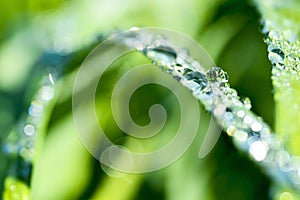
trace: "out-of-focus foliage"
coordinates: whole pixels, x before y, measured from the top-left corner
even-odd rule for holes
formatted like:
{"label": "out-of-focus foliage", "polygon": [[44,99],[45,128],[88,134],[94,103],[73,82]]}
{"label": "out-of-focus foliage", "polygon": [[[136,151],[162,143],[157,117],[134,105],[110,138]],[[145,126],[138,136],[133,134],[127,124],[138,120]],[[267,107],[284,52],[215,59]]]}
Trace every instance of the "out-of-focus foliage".
{"label": "out-of-focus foliage", "polygon": [[[169,28],[183,33],[198,41],[208,52],[219,66],[223,67],[229,73],[231,85],[237,89],[241,95],[250,97],[255,111],[265,119],[269,124],[273,123],[273,107],[270,78],[270,65],[267,59],[266,50],[259,32],[259,18],[254,8],[246,1],[235,1],[231,0],[219,1],[202,0],[176,1],[161,0],[147,1],[122,1],[100,0],[82,1],[76,0],[64,1],[56,0],[52,1],[28,0],[21,2],[13,1],[1,1],[0,18],[0,144],[5,143],[6,136],[14,129],[25,114],[39,79],[37,69],[32,69],[33,64],[49,48],[60,48],[60,42],[67,42],[71,52],[88,46],[99,34],[108,33],[116,29],[126,29],[133,26]],[[80,141],[72,117],[72,88],[78,66],[73,66],[72,70],[64,76],[59,85],[59,96],[53,111],[49,113],[50,121],[46,131],[45,141],[33,175],[32,184],[32,199],[52,200],[57,199],[103,199],[107,200],[158,199],[181,200],[212,199],[241,199],[245,200],[268,199],[271,193],[269,180],[262,174],[256,166],[234,148],[230,139],[223,135],[212,152],[204,159],[198,159],[198,152],[210,117],[201,108],[201,120],[197,138],[188,151],[177,161],[170,166],[159,171],[145,174],[123,174],[104,167],[88,153]],[[160,136],[145,142],[145,146],[153,149],[166,143],[173,137],[180,120],[179,104],[169,91],[157,85],[148,85],[137,90],[131,101],[130,107],[133,119],[139,124],[144,125],[149,123],[148,112],[150,106],[157,103],[164,105],[169,117],[167,123]],[[116,125],[111,114],[110,96],[117,79],[131,67],[148,61],[137,55],[130,56],[116,63],[117,68],[105,74],[96,95],[96,108],[99,120],[108,135],[114,140],[124,143],[130,148],[137,148],[133,142],[120,139],[126,135]],[[0,182],[2,191],[8,164],[5,156],[0,153]]]}

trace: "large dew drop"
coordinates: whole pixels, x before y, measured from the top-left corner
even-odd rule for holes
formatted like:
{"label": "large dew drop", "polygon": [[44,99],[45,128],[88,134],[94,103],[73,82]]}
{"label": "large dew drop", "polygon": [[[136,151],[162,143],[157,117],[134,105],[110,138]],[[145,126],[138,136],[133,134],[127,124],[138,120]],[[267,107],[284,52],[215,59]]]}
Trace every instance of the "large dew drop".
{"label": "large dew drop", "polygon": [[171,65],[174,63],[177,56],[177,55],[174,49],[170,48],[172,47],[158,46],[160,47],[151,48],[146,50],[146,54],[151,60],[155,61],[155,63],[162,65]]}
{"label": "large dew drop", "polygon": [[185,74],[182,80],[182,83],[186,86],[193,91],[197,89],[201,89],[200,90],[204,89],[207,85],[207,80],[204,74],[203,74],[199,72],[193,71],[195,72],[189,72]]}

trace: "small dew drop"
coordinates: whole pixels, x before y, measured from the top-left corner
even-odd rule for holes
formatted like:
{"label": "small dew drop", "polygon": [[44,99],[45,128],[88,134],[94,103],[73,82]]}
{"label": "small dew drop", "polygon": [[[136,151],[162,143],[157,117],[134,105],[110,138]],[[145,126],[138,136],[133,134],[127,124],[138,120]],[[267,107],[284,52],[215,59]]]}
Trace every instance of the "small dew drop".
{"label": "small dew drop", "polygon": [[221,116],[225,113],[226,107],[225,105],[221,104],[220,104],[214,109],[213,114],[216,116]]}
{"label": "small dew drop", "polygon": [[262,124],[258,122],[254,122],[251,126],[252,131],[257,132],[261,131],[262,127]]}
{"label": "small dew drop", "polygon": [[261,132],[261,136],[264,137],[268,137],[270,134],[270,129],[268,128],[262,128]]}
{"label": "small dew drop", "polygon": [[32,102],[28,110],[29,115],[31,115],[33,117],[39,117],[41,114],[43,110],[43,104],[39,101],[32,101]]}
{"label": "small dew drop", "polygon": [[229,136],[234,136],[235,131],[237,130],[236,127],[231,125],[231,126],[228,127],[226,131]]}
{"label": "small dew drop", "polygon": [[35,131],[35,129],[33,125],[29,124],[25,125],[25,126],[23,130],[25,134],[25,135],[30,136],[34,135]]}
{"label": "small dew drop", "polygon": [[280,35],[277,31],[273,30],[272,29],[269,33],[269,37],[274,40],[279,40],[280,39]]}
{"label": "small dew drop", "polygon": [[10,143],[5,143],[2,147],[3,154],[4,153],[8,155],[12,155],[17,153],[18,151],[18,146]]}
{"label": "small dew drop", "polygon": [[243,118],[245,115],[245,111],[244,110],[240,110],[237,112],[237,116],[240,118]]}
{"label": "small dew drop", "polygon": [[279,69],[277,70],[281,70],[281,71],[285,69],[285,66],[283,64],[279,63],[275,63],[274,65],[273,63],[273,67]]}
{"label": "small dew drop", "polygon": [[277,153],[276,156],[276,160],[279,166],[282,167],[286,165],[289,161],[290,159],[290,155],[285,151],[281,151]]}
{"label": "small dew drop", "polygon": [[225,118],[228,122],[229,121],[233,119],[233,114],[230,112],[226,112],[225,114]]}
{"label": "small dew drop", "polygon": [[51,100],[54,96],[54,89],[52,87],[48,86],[43,86],[41,89],[41,95],[42,99],[47,101]]}
{"label": "small dew drop", "polygon": [[245,122],[243,123],[250,124],[251,124],[253,120],[251,116],[247,115],[245,116],[243,121]]}
{"label": "small dew drop", "polygon": [[261,141],[256,141],[252,143],[249,149],[249,153],[252,155],[255,160],[260,161],[264,160],[266,158],[268,150],[265,144]]}
{"label": "small dew drop", "polygon": [[234,136],[237,140],[241,142],[245,142],[248,138],[248,134],[244,131],[240,130],[238,130],[234,132]]}
{"label": "small dew drop", "polygon": [[300,157],[298,156],[291,156],[290,159],[289,164],[290,162],[290,166],[292,170],[297,171],[299,169],[300,165]]}
{"label": "small dew drop", "polygon": [[246,97],[241,100],[244,105],[246,109],[250,110],[251,108],[251,102],[249,98],[247,97]]}

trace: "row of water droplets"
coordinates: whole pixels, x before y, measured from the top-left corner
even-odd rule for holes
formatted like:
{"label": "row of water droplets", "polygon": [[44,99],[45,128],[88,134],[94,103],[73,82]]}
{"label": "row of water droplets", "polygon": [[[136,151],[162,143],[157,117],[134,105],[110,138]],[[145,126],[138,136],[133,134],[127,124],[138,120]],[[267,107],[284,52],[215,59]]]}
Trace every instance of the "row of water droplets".
{"label": "row of water droplets", "polygon": [[262,27],[262,31],[265,36],[264,40],[268,47],[268,57],[272,64],[272,78],[274,87],[288,92],[290,89],[291,84],[299,79],[300,71],[300,44],[297,32],[293,27],[293,23],[286,20],[284,24],[284,29],[277,27],[279,26],[272,21],[268,19],[261,21]]}
{"label": "row of water droplets", "polygon": [[185,49],[176,49],[167,38],[162,35],[148,33],[140,29],[135,28],[127,32],[115,35],[112,39],[118,42],[122,42],[129,47],[134,48],[146,55],[153,63],[161,68],[165,72],[169,74],[176,80],[192,92],[193,96],[199,100],[204,105],[205,109],[211,113],[227,133],[234,138],[234,142],[239,149],[250,154],[253,159],[263,168],[265,172],[275,179],[279,184],[291,185],[296,188],[300,188],[300,158],[291,155],[285,150],[280,141],[271,131],[270,127],[258,116],[251,111],[251,103],[249,99],[240,99],[236,91],[229,86],[227,73],[219,67],[214,67],[206,71],[200,63],[189,56],[189,52]]}
{"label": "row of water droplets", "polygon": [[[37,130],[40,128],[41,124],[42,116],[44,115],[45,109],[50,100],[54,99],[54,89],[55,73],[49,73],[45,75],[40,83],[40,86],[35,96],[31,102],[27,112],[27,117],[26,115],[25,123],[22,124],[17,131],[19,133],[18,137],[12,136],[12,138],[9,137],[7,143],[3,146],[3,150],[5,154],[10,155],[19,155],[26,160],[31,161],[33,160],[35,152],[34,148],[35,144],[35,138]],[[16,141],[13,140],[16,139]]]}
{"label": "row of water droplets", "polygon": [[8,175],[5,182],[4,198],[7,199],[13,198],[14,199],[22,199],[26,197],[25,190],[29,191],[29,185],[31,177],[33,164],[37,153],[37,144],[41,139],[39,135],[39,131],[43,128],[43,121],[47,112],[47,108],[49,104],[54,97],[55,93],[54,87],[54,83],[57,76],[57,72],[52,69],[48,69],[51,71],[45,74],[42,79],[39,83],[39,87],[24,116],[15,130],[11,133],[9,135],[2,147],[2,150],[7,157],[10,161],[8,172]]}
{"label": "row of water droplets", "polygon": [[[278,130],[281,137],[288,144],[292,144],[287,141],[292,141],[292,134],[298,134],[297,130],[293,128],[293,124],[297,122],[297,114],[299,111],[299,104],[297,92],[299,87],[300,63],[300,44],[298,34],[299,32],[295,22],[288,18],[279,17],[275,15],[265,16],[261,22],[262,28],[262,32],[264,35],[264,41],[268,47],[268,58],[272,64],[272,80],[275,91],[276,91],[274,95],[277,105],[279,115],[275,118],[280,122],[280,126],[284,126]],[[286,163],[298,168],[298,157],[290,157],[287,153],[284,157],[288,156],[291,161]],[[294,174],[292,181],[296,182],[297,189],[299,189],[299,181]],[[283,107],[288,114],[289,118],[281,114]],[[290,199],[294,198],[292,194],[288,192]]]}

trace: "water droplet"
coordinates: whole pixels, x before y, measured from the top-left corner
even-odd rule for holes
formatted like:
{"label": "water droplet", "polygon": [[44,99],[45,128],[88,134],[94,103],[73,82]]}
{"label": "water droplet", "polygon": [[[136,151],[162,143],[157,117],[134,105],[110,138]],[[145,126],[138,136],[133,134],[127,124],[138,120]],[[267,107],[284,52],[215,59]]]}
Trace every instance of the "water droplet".
{"label": "water droplet", "polygon": [[262,124],[258,122],[254,122],[251,126],[252,131],[257,132],[261,131],[262,127]]}
{"label": "water droplet", "polygon": [[41,114],[43,110],[43,104],[39,101],[32,101],[32,102],[28,110],[29,115],[33,116],[34,117],[39,117]]}
{"label": "water droplet", "polygon": [[282,50],[278,48],[274,47],[270,45],[268,51],[269,49],[269,53],[268,56],[269,60],[273,63],[282,63],[284,59],[284,55],[285,56]]}
{"label": "water droplet", "polygon": [[238,95],[237,94],[236,90],[235,90],[231,88],[224,88],[224,90],[223,90],[225,95],[229,98],[237,98]]}
{"label": "water droplet", "polygon": [[244,110],[240,110],[237,112],[237,116],[240,118],[243,118],[245,115],[245,111]]}
{"label": "water droplet", "polygon": [[166,65],[171,65],[175,62],[176,56],[177,56],[175,51],[173,48],[166,46],[158,46],[160,47],[151,48],[147,49],[146,52],[147,57],[148,57],[152,60],[157,64]]}
{"label": "water droplet", "polygon": [[296,156],[292,156],[290,159],[290,164],[291,170],[298,171],[298,170],[300,166],[300,157]]}
{"label": "water droplet", "polygon": [[230,88],[230,84],[227,82],[223,82],[222,84],[221,82],[219,86],[223,88]]}
{"label": "water droplet", "polygon": [[221,116],[225,113],[226,109],[226,106],[222,104],[220,104],[214,109],[213,114],[216,116]]}
{"label": "water droplet", "polygon": [[238,130],[234,132],[234,135],[235,139],[236,139],[241,142],[245,142],[247,140],[248,136],[248,135],[245,131],[239,130]]}
{"label": "water droplet", "polygon": [[21,156],[26,159],[31,159],[32,158],[34,154],[34,150],[33,149],[23,148],[20,150],[20,156]]}
{"label": "water droplet", "polygon": [[278,150],[282,148],[281,145],[281,143],[279,139],[273,135],[270,135],[263,140],[266,140],[270,147],[271,148],[274,150]]}
{"label": "water droplet", "polygon": [[270,134],[270,129],[268,128],[262,128],[261,132],[261,136],[264,137],[268,137]]}
{"label": "water droplet", "polygon": [[184,85],[193,90],[193,91],[197,89],[203,90],[207,85],[207,80],[204,74],[203,74],[199,72],[192,71],[185,74],[181,81]]}
{"label": "water droplet", "polygon": [[261,141],[256,141],[254,142],[250,145],[249,152],[253,157],[255,160],[260,161],[264,160],[267,155],[268,150],[266,144]]}
{"label": "water droplet", "polygon": [[276,156],[276,160],[280,168],[280,169],[284,171],[289,170],[288,163],[289,165],[290,155],[285,151],[281,151],[277,153]]}
{"label": "water droplet", "polygon": [[218,67],[214,67],[212,68],[208,71],[206,75],[208,80],[212,82],[218,82],[222,83],[224,82],[228,82],[228,74],[222,69]]}
{"label": "water droplet", "polygon": [[225,118],[228,122],[229,121],[233,119],[233,115],[232,112],[226,112],[225,114]]}
{"label": "water droplet", "polygon": [[226,131],[229,136],[234,136],[234,134],[237,129],[235,126],[230,125],[227,129]]}
{"label": "water droplet", "polygon": [[280,70],[277,68],[273,68],[272,71],[272,75],[278,77],[281,75],[281,70]]}
{"label": "water droplet", "polygon": [[282,71],[283,69],[284,71],[285,67],[283,64],[279,63],[275,63],[274,65],[273,63],[273,68],[277,68],[277,69]]}
{"label": "water droplet", "polygon": [[[189,72],[193,72],[193,70],[188,68],[185,68],[183,69],[183,76],[187,75],[187,73],[189,73]],[[203,75],[204,76],[204,75]],[[204,78],[205,78],[205,77]]]}
{"label": "water droplet", "polygon": [[245,116],[243,121],[245,122],[243,123],[250,124],[251,124],[253,120],[253,118],[251,116],[247,115]]}
{"label": "water droplet", "polygon": [[35,129],[33,125],[29,124],[27,124],[24,128],[23,130],[25,134],[25,135],[30,136],[31,136],[35,133]]}
{"label": "water droplet", "polygon": [[54,97],[54,89],[52,87],[48,86],[43,86],[41,89],[40,93],[43,100],[49,101],[50,100]]}
{"label": "water droplet", "polygon": [[247,97],[246,97],[242,99],[241,100],[245,108],[249,110],[251,109],[251,102],[249,98]]}
{"label": "water droplet", "polygon": [[13,155],[17,154],[18,150],[18,147],[15,145],[10,143],[6,143],[2,146],[2,150],[4,154],[9,155]]}
{"label": "water droplet", "polygon": [[260,26],[262,33],[266,36],[264,37],[268,36],[269,32],[269,30],[266,25],[265,20],[261,20]]}
{"label": "water droplet", "polygon": [[280,35],[277,31],[273,30],[272,29],[269,33],[269,36],[271,39],[278,40],[280,39]]}

